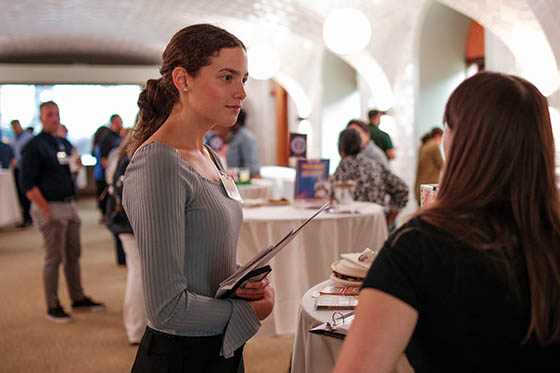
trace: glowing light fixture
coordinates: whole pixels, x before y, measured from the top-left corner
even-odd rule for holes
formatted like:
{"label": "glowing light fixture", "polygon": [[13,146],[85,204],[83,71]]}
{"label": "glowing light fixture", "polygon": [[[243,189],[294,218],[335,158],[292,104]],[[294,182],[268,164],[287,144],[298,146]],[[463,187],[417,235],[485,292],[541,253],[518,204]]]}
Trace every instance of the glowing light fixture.
{"label": "glowing light fixture", "polygon": [[310,135],[312,132],[312,127],[310,122],[306,119],[302,120],[301,120],[298,125],[298,132],[304,134]]}
{"label": "glowing light fixture", "polygon": [[249,74],[253,79],[266,80],[271,78],[279,72],[280,64],[280,59],[278,53],[273,48],[266,46],[253,46],[248,49],[247,53]]}
{"label": "glowing light fixture", "polygon": [[329,14],[324,23],[323,28],[323,37],[326,44],[333,52],[343,55],[356,53],[365,47],[369,42],[371,35],[371,26],[365,14],[359,10],[352,8],[337,9]]}

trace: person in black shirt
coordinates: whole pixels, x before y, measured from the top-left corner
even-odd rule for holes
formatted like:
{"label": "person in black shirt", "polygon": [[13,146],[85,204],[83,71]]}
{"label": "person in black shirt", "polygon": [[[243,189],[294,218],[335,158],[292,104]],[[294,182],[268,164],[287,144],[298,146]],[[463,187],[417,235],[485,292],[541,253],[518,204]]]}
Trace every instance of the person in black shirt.
{"label": "person in black shirt", "polygon": [[94,301],[85,295],[82,287],[79,258],[81,253],[80,234],[80,221],[75,204],[75,187],[69,165],[72,146],[67,140],[56,136],[60,123],[59,111],[56,103],[50,101],[40,104],[40,119],[43,125],[43,131],[27,143],[22,151],[21,168],[22,187],[31,202],[31,213],[34,223],[39,229],[43,237],[46,252],[43,273],[43,280],[47,306],[47,319],[57,322],[70,322],[71,318],[60,305],[58,297],[58,277],[59,267],[62,262],[69,292],[73,311],[92,311],[104,309],[104,305]]}
{"label": "person in black shirt", "polygon": [[390,236],[372,265],[363,283],[355,316],[339,357],[334,372],[391,372],[404,351],[415,372],[560,372],[560,197],[556,184],[553,136],[547,101],[534,85],[519,77],[482,71],[461,83],[452,94],[445,108],[443,141],[446,163],[435,200],[421,209],[414,218]]}
{"label": "person in black shirt", "polygon": [[111,150],[119,146],[121,142],[120,132],[122,128],[122,120],[120,116],[115,114],[110,117],[110,127],[100,127],[96,132],[94,136],[94,141],[92,151],[98,162],[94,168],[94,177],[96,181],[97,190],[98,206],[101,212],[101,216],[104,217],[107,198],[107,184],[105,178],[105,170],[107,167],[108,156]]}
{"label": "person in black shirt", "polygon": [[[101,162],[102,172],[101,170],[102,180],[97,181],[98,191],[98,202],[103,216],[106,216],[106,208],[108,201],[108,185],[106,181],[105,173],[108,165],[108,161],[109,153],[114,149],[119,147],[121,143],[121,139],[120,132],[121,132],[123,123],[121,117],[117,114],[113,114],[110,118],[110,125],[109,130],[99,139],[99,161]],[[116,259],[118,265],[126,265],[126,258],[122,243],[117,234],[113,234],[115,241]],[[101,188],[101,193],[99,192],[99,188]]]}
{"label": "person in black shirt", "polygon": [[9,169],[17,164],[17,161],[15,157],[15,154],[11,146],[0,141],[0,169]]}

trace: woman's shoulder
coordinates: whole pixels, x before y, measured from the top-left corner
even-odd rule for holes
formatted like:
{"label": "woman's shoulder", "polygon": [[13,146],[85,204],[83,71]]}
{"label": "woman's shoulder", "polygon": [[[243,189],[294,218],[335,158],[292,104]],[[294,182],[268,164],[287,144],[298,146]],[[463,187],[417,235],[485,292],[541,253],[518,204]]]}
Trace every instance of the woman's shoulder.
{"label": "woman's shoulder", "polygon": [[437,227],[423,220],[421,216],[415,216],[396,230],[389,238],[387,242],[391,247],[404,245],[406,246],[410,244],[415,247],[439,247],[459,244],[451,235]]}
{"label": "woman's shoulder", "polygon": [[169,159],[174,160],[179,158],[176,157],[180,156],[176,149],[170,145],[162,142],[157,142],[153,142],[145,143],[140,146],[134,153],[131,160],[140,159]]}
{"label": "woman's shoulder", "polygon": [[157,178],[167,174],[172,174],[176,175],[190,172],[190,168],[186,167],[186,161],[180,155],[175,148],[165,143],[159,142],[152,142],[143,145],[134,153],[130,161],[129,167],[127,169],[127,174],[132,174],[138,172],[150,175]]}

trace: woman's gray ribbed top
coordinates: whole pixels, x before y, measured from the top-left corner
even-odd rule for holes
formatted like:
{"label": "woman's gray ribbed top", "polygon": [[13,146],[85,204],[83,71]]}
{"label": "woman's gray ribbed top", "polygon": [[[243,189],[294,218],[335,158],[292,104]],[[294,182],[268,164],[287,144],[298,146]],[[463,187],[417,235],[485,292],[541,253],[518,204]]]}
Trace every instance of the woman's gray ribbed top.
{"label": "woman's gray ribbed top", "polygon": [[[219,283],[235,270],[238,235],[242,221],[242,212],[239,202],[229,199],[222,184],[202,177],[187,163],[173,147],[163,143],[155,142],[144,146],[135,153],[127,169],[124,180],[123,203],[138,243],[149,327],[173,335],[196,336],[224,335],[221,354],[228,358],[259,329],[260,324],[253,309],[246,301],[235,299],[220,300],[213,298]],[[216,154],[209,149],[219,169],[224,171]]]}

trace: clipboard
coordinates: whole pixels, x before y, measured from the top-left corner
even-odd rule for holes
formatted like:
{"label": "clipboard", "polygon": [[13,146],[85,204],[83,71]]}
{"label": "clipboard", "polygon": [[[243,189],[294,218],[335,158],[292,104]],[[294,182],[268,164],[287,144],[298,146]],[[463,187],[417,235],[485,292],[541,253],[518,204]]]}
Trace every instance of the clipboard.
{"label": "clipboard", "polygon": [[251,276],[251,272],[260,270],[276,255],[293,240],[293,239],[301,230],[305,226],[319,214],[331,207],[331,202],[329,201],[324,204],[310,217],[299,226],[297,228],[293,229],[277,243],[261,251],[231,275],[220,283],[217,291],[215,295],[215,298],[223,299],[229,296]]}

